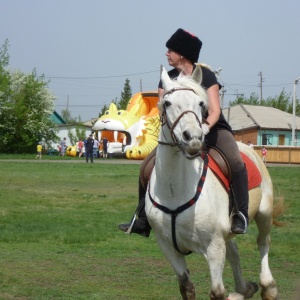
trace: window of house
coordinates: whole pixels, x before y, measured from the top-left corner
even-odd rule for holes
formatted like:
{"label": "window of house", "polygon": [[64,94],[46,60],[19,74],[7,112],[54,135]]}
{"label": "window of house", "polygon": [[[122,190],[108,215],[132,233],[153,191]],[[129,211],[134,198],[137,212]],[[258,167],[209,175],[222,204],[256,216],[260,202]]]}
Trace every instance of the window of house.
{"label": "window of house", "polygon": [[263,133],[262,136],[262,145],[273,145],[273,134],[267,134]]}

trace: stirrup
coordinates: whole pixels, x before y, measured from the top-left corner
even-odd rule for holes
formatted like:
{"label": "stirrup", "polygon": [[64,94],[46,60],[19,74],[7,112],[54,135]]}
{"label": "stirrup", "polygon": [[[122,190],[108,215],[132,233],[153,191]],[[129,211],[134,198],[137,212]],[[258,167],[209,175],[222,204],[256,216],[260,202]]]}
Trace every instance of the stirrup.
{"label": "stirrup", "polygon": [[[244,234],[247,232],[248,226],[248,222],[246,218],[242,212],[239,211],[232,214],[232,220],[230,232],[234,234]],[[232,227],[235,225],[237,225],[237,227]],[[241,227],[238,226],[239,222]],[[237,221],[237,224],[234,222]]]}
{"label": "stirrup", "polygon": [[239,211],[233,214],[234,217],[235,215],[239,217],[240,217],[240,218],[244,223],[247,229],[248,225],[248,221],[244,215],[241,211]]}
{"label": "stirrup", "polygon": [[135,213],[130,222],[130,226],[126,232],[125,233],[130,235],[136,219],[137,217],[137,216]]}

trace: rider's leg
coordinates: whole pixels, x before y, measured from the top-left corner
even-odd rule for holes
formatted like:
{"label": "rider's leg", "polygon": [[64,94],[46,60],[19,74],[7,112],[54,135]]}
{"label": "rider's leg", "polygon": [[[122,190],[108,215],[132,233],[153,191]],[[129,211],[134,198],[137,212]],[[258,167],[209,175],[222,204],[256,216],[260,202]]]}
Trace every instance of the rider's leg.
{"label": "rider's leg", "polygon": [[148,222],[145,210],[145,199],[147,186],[149,178],[155,162],[156,147],[144,160],[141,166],[139,180],[139,188],[138,186],[139,194],[139,201],[138,206],[132,219],[130,223],[119,224],[119,229],[127,233],[136,233],[146,237],[150,236],[151,227]]}
{"label": "rider's leg", "polygon": [[249,200],[248,187],[248,175],[245,166],[239,171],[232,172],[232,184],[231,184],[238,207],[238,213],[235,215],[233,215],[233,220],[231,228],[231,233],[241,234],[246,233],[248,224],[249,223],[248,216],[248,204]]}
{"label": "rider's leg", "polygon": [[245,167],[244,163],[242,159],[237,145],[231,132],[224,129],[213,132],[211,136],[207,135],[207,141],[208,145],[215,146],[222,150],[228,161],[231,168],[232,178],[231,186],[236,200],[237,207],[236,212],[233,216],[232,220],[231,233],[241,234],[247,232],[248,220],[248,204],[249,200],[248,189],[248,180],[247,171]]}

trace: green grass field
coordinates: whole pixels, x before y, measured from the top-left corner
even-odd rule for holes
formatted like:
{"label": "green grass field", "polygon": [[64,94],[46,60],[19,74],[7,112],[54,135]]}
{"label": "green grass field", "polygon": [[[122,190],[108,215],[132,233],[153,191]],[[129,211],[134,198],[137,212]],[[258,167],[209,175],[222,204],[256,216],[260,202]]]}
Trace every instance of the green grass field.
{"label": "green grass field", "polygon": [[[143,299],[152,300],[181,299],[174,273],[158,248],[153,233],[148,240],[137,235],[129,236],[117,230],[117,224],[129,220],[136,206],[137,185],[139,169],[139,164],[98,163],[92,164],[81,163],[44,161],[18,162],[7,160],[0,163],[0,299],[117,299],[126,300]],[[287,222],[287,226],[282,228],[273,228],[271,249],[269,257],[271,269],[279,287],[281,300],[293,300],[294,289],[300,278],[300,256],[299,252],[300,214],[299,189],[300,167],[270,167],[269,171],[273,180],[275,194],[279,196],[283,195],[289,207],[281,220]],[[244,276],[249,280],[259,282],[259,256],[255,242],[256,229],[255,224],[251,224],[249,233],[236,239],[241,253]],[[187,258],[192,279],[196,286],[198,300],[207,299],[210,283],[209,273],[206,261],[202,256],[194,254]],[[224,272],[224,282],[228,292],[233,291],[233,281],[230,266],[226,264]],[[260,299],[258,294],[252,299]]]}

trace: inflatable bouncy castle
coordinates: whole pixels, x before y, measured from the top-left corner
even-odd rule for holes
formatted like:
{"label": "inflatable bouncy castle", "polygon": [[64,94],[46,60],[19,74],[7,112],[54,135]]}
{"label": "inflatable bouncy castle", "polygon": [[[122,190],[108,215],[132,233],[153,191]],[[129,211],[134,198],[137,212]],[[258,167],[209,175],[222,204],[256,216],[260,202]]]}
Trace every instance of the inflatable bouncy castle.
{"label": "inflatable bouncy castle", "polygon": [[108,155],[111,157],[123,156],[129,159],[144,159],[157,145],[157,143],[160,126],[159,112],[157,107],[158,97],[158,92],[141,92],[134,95],[130,100],[127,106],[126,110],[118,110],[115,104],[111,103],[108,110],[96,122],[93,127],[93,130],[97,133],[99,141],[105,137],[109,140]]}

